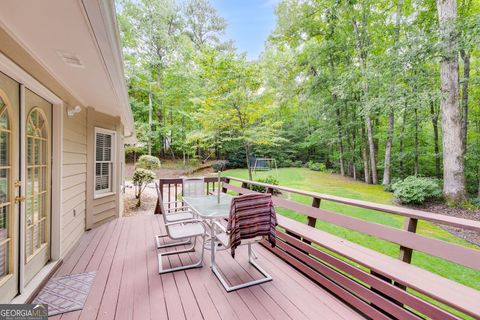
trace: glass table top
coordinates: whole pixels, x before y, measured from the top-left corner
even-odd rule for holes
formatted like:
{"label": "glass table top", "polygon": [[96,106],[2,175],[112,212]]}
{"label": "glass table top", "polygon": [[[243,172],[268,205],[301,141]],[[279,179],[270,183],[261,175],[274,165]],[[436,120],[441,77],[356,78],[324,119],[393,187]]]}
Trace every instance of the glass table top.
{"label": "glass table top", "polygon": [[197,196],[187,197],[183,197],[183,201],[194,211],[202,218],[208,219],[227,218],[229,217],[230,207],[232,197],[226,194],[222,193],[220,196],[220,203],[218,203],[218,199],[216,194],[214,195]]}

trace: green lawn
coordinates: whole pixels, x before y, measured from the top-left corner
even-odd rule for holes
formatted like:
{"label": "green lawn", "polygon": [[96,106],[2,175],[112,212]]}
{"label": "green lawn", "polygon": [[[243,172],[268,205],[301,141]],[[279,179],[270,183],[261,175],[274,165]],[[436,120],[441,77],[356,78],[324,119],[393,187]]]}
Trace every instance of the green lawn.
{"label": "green lawn", "polygon": [[[382,186],[370,185],[334,174],[315,172],[305,168],[284,168],[278,170],[278,179],[280,185],[302,190],[306,190],[349,198],[387,204],[393,204],[393,194],[384,191]],[[414,252],[412,263],[425,269],[476,289],[480,291],[480,272],[420,252]],[[399,252],[399,246],[376,238],[327,223],[318,220],[317,228],[349,240],[393,257],[397,257]],[[322,200],[321,208],[333,211],[354,217],[402,229],[403,223],[403,218],[395,215],[340,204]],[[419,221],[417,233],[474,248],[479,248],[447,232],[431,223]],[[246,169],[227,170],[223,175],[248,179],[248,173]],[[306,217],[288,210],[278,209],[279,213],[300,221],[306,221]],[[285,195],[290,197],[295,201],[310,204],[312,198],[296,195]],[[256,173],[254,179],[274,174],[274,171]]]}

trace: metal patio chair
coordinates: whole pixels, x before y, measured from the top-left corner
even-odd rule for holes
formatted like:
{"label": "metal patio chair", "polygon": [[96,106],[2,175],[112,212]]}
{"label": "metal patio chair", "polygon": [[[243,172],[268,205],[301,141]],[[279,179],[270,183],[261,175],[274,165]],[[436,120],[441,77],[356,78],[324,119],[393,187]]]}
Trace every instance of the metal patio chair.
{"label": "metal patio chair", "polygon": [[[248,234],[253,231],[254,232],[259,229],[270,230],[276,226],[276,218],[271,199],[271,195],[259,195],[251,194],[237,197],[233,199],[230,214],[229,221],[236,221],[233,219],[241,217],[247,223],[239,223],[238,227],[234,227],[229,223],[228,228],[218,221],[214,222],[216,228],[222,232],[215,232],[215,236],[218,242],[222,245],[225,250],[233,247],[232,256],[234,255],[234,249],[238,246],[247,245],[248,249],[248,257],[249,263],[257,269],[262,274],[263,278],[246,282],[233,286],[229,285],[219,270],[215,260],[215,254],[218,246],[214,246],[212,254],[212,270],[220,281],[227,292],[229,292],[267,282],[272,280],[272,277],[255,262],[257,257],[252,248],[252,244],[257,243],[269,237],[264,235],[245,239],[242,234]],[[231,236],[229,227],[238,231],[240,242],[236,244],[231,244]],[[257,225],[252,226],[257,218],[259,218]],[[272,225],[272,216],[274,222]]]}
{"label": "metal patio chair", "polygon": [[172,239],[185,243],[188,239],[192,244],[189,248],[158,253],[159,273],[161,274],[194,268],[198,268],[203,266],[204,246],[202,243],[200,254],[198,259],[199,260],[191,264],[170,268],[163,269],[163,261],[162,257],[175,254],[181,254],[195,251],[196,239],[200,236],[205,242],[206,231],[206,227],[202,221],[198,219],[192,219],[184,221],[179,221],[165,224],[168,237]]}
{"label": "metal patio chair", "polygon": [[201,196],[206,195],[205,181],[204,177],[184,177],[182,180],[182,196],[186,197],[197,196]]}
{"label": "metal patio chair", "polygon": [[[193,212],[189,208],[189,207],[184,205],[182,201],[176,201],[164,203],[159,187],[157,183],[155,183],[155,187],[157,192],[158,201],[160,209],[160,212],[163,218],[165,225],[172,223],[187,221],[195,218]],[[156,244],[158,249],[163,248],[172,247],[174,246],[191,244],[190,238],[184,241],[177,241],[165,244],[161,244],[161,239],[169,236],[166,234],[162,234],[155,236]],[[168,207],[164,208],[166,204]]]}

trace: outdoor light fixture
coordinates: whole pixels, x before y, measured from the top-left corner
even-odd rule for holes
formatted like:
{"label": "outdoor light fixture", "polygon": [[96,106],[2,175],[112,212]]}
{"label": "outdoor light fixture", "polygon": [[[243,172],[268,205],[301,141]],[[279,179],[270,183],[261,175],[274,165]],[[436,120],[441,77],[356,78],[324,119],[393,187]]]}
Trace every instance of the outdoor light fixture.
{"label": "outdoor light fixture", "polygon": [[72,117],[76,114],[80,112],[81,112],[81,107],[79,105],[75,105],[77,106],[70,107],[67,109],[67,113],[68,117]]}

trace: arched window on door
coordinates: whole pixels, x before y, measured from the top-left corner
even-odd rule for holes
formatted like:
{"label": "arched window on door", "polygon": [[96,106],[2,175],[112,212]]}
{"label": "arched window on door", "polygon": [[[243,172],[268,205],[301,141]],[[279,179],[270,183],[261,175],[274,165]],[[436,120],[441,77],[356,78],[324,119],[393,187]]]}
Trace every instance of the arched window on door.
{"label": "arched window on door", "polygon": [[27,118],[26,131],[26,157],[27,161],[26,166],[26,222],[26,257],[27,261],[33,257],[43,246],[48,243],[48,214],[50,202],[49,187],[49,152],[48,148],[49,144],[49,128],[44,112],[39,108],[33,108],[30,112]]}

